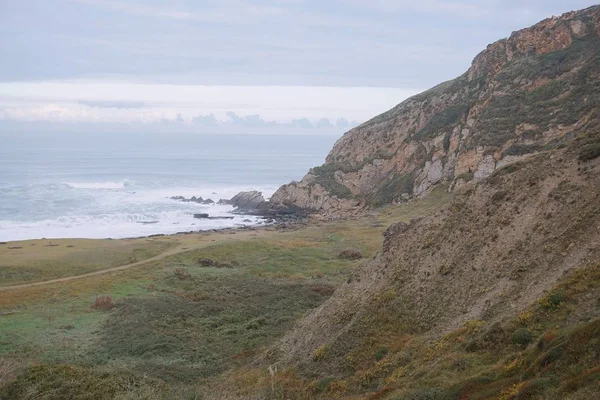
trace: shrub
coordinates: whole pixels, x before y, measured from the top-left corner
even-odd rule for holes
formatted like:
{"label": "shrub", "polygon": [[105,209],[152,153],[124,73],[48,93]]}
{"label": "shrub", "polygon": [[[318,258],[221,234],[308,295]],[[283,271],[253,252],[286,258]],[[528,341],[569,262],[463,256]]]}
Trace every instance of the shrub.
{"label": "shrub", "polygon": [[361,252],[357,250],[353,249],[349,249],[342,251],[338,256],[339,259],[350,260],[358,260],[362,258],[363,258],[363,256]]}
{"label": "shrub", "polygon": [[523,347],[528,345],[533,339],[533,334],[528,329],[524,328],[520,328],[513,332],[511,336],[511,340],[513,343]]}
{"label": "shrub", "polygon": [[382,360],[387,354],[388,353],[388,349],[385,347],[380,347],[375,354],[375,359],[378,361]]}
{"label": "shrub", "polygon": [[582,161],[586,161],[591,160],[600,156],[600,143],[594,143],[585,146],[580,150],[579,155],[579,159]]}
{"label": "shrub", "polygon": [[395,199],[402,194],[413,194],[414,178],[413,172],[406,174],[396,175],[389,178],[381,188],[373,193],[368,200],[372,205],[377,207],[392,203]]}
{"label": "shrub", "polygon": [[444,151],[448,152],[450,147],[451,141],[451,133],[447,132],[444,137],[443,142],[443,147]]}
{"label": "shrub", "polygon": [[518,322],[516,323],[524,325],[528,324],[531,321],[533,317],[533,313],[530,311],[524,311],[516,317],[515,322]]}
{"label": "shrub", "polygon": [[315,293],[316,293],[322,296],[326,296],[328,297],[332,295],[335,290],[333,286],[325,284],[313,284],[310,289]]}
{"label": "shrub", "polygon": [[90,306],[94,309],[101,310],[109,310],[115,307],[116,305],[113,301],[111,296],[97,296],[94,303]]}
{"label": "shrub", "polygon": [[435,136],[437,132],[443,129],[449,129],[451,125],[457,123],[460,119],[468,110],[468,105],[464,104],[458,104],[460,105],[451,106],[435,114],[420,130],[415,133],[414,138],[420,140],[428,139]]}
{"label": "shrub", "polygon": [[188,280],[193,279],[192,275],[183,268],[175,268],[173,271],[175,277],[181,280]]}
{"label": "shrub", "polygon": [[318,361],[322,359],[326,356],[327,351],[327,347],[326,345],[322,345],[316,349],[315,350],[313,353],[313,359],[314,361]]}
{"label": "shrub", "polygon": [[552,348],[545,354],[543,356],[540,360],[540,365],[542,366],[546,366],[560,359],[563,355],[564,351],[562,346],[557,346]]}
{"label": "shrub", "polygon": [[535,144],[519,144],[515,143],[502,152],[502,156],[519,156],[532,153],[538,152],[542,150],[542,146]]}
{"label": "shrub", "polygon": [[499,202],[503,200],[507,195],[508,194],[507,191],[503,190],[499,190],[493,194],[491,199],[493,203],[494,202]]}
{"label": "shrub", "polygon": [[542,298],[538,299],[538,304],[540,304],[543,308],[548,309],[555,309],[559,307],[562,303],[563,301],[563,297],[562,293],[558,292],[554,292]]}
{"label": "shrub", "polygon": [[321,393],[326,391],[329,387],[332,382],[334,382],[334,378],[329,377],[320,380],[314,384],[312,388],[314,393]]}

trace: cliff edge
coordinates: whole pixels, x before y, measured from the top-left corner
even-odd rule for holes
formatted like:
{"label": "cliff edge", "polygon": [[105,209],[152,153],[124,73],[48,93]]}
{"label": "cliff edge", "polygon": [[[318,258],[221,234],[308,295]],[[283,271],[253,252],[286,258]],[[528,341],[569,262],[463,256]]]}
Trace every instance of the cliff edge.
{"label": "cliff edge", "polygon": [[491,44],[474,59],[468,71],[461,76],[408,99],[392,109],[351,130],[338,140],[322,166],[312,168],[301,181],[282,186],[271,198],[271,205],[282,207],[292,206],[324,213],[358,207],[377,206],[404,201],[412,197],[424,195],[441,182],[449,183],[452,190],[489,176],[497,169],[540,152],[559,147],[572,140],[580,132],[600,125],[600,5],[590,8],[547,19],[529,28],[514,32],[510,37]]}

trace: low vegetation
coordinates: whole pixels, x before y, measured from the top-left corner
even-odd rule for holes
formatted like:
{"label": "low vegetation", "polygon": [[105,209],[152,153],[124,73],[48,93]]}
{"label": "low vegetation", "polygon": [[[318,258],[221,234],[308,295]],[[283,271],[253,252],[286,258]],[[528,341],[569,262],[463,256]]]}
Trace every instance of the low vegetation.
{"label": "low vegetation", "polygon": [[[280,232],[270,230],[175,236],[131,241],[132,248],[147,246],[169,250],[180,248],[181,252],[115,273],[55,284],[0,292],[0,398],[125,398],[130,399],[203,398],[214,392],[214,383],[263,357],[268,348],[306,312],[324,302],[361,261],[355,253],[371,259],[381,246],[382,232],[391,220],[406,220],[428,212],[443,203],[443,198],[411,202],[401,207],[389,207],[377,216],[366,217],[358,221],[345,221],[310,225],[299,230]],[[98,250],[89,241],[71,240],[70,244],[80,249],[80,256],[85,259],[84,245],[89,249],[89,256],[94,260]],[[97,241],[99,247],[113,245],[116,252],[121,250],[121,241]],[[265,365],[257,376],[262,380],[268,377]],[[315,390],[331,386],[323,381]],[[339,257],[344,252],[352,253],[353,257]],[[45,281],[47,274],[37,278]]]}

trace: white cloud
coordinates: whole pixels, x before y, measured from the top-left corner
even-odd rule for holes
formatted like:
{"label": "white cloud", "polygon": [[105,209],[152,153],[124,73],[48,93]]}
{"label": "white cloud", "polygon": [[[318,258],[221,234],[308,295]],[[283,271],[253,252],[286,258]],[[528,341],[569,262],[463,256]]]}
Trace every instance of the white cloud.
{"label": "white cloud", "polygon": [[218,121],[235,121],[256,126],[272,123],[302,125],[307,126],[305,119],[312,124],[322,119],[341,119],[363,121],[390,108],[419,90],[390,88],[344,87],[260,86],[216,86],[153,84],[105,81],[66,81],[53,82],[0,83],[0,105],[4,110],[2,118],[6,119],[27,120],[121,122],[148,122],[180,119],[189,123],[199,116],[211,115]]}

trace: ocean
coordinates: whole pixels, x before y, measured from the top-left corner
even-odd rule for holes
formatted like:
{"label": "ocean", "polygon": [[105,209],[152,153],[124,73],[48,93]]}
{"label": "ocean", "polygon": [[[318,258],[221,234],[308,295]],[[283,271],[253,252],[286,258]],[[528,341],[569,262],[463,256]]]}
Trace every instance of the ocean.
{"label": "ocean", "polygon": [[[259,217],[231,214],[232,206],[186,203],[170,199],[171,196],[200,197],[213,200],[228,199],[243,190],[259,190],[268,198],[280,185],[302,178],[309,168],[322,164],[337,137],[328,135],[227,135],[159,134],[155,133],[125,134],[87,133],[73,134],[5,133],[0,133],[0,241],[48,238],[123,238],[250,225],[261,223]],[[207,213],[211,216],[234,216],[234,219],[212,220],[194,219],[193,213]]]}

